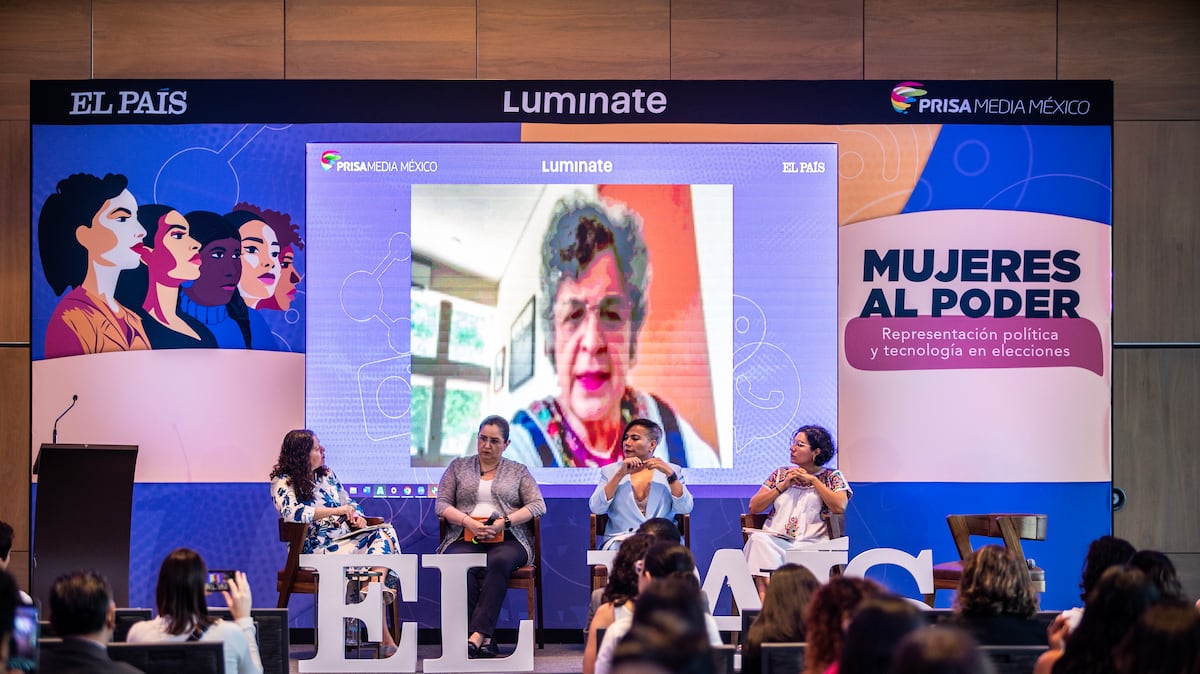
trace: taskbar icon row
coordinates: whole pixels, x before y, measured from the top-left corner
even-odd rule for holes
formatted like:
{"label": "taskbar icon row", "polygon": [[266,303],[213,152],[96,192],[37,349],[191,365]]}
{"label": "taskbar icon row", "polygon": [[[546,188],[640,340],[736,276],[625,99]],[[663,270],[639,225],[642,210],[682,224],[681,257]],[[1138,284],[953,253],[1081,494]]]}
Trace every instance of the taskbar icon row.
{"label": "taskbar icon row", "polygon": [[436,498],[438,494],[438,484],[412,484],[361,484],[345,485],[350,497],[367,498]]}

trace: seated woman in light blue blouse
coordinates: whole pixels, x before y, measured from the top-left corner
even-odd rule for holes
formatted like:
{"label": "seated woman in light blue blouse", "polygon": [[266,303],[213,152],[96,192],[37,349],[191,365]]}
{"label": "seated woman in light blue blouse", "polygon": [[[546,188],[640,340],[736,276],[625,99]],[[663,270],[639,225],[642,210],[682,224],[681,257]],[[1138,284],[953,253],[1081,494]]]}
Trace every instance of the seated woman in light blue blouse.
{"label": "seated woman in light blue blouse", "polygon": [[[284,436],[278,461],[271,473],[271,490],[276,508],[285,521],[310,524],[302,553],[308,554],[400,554],[396,533],[390,524],[353,534],[366,526],[366,520],[359,506],[349,495],[332,471],[324,465],[325,449],[311,430],[291,430]],[[373,570],[386,574],[385,600],[393,602],[398,579],[384,567]],[[383,629],[384,651],[395,652],[395,644],[389,630]]]}
{"label": "seated woman in light blue blouse", "polygon": [[601,549],[616,549],[623,539],[634,533],[641,524],[652,518],[673,519],[676,514],[689,514],[693,507],[693,498],[683,481],[680,466],[655,457],[654,453],[663,436],[662,428],[654,421],[641,418],[629,421],[624,430],[622,442],[624,457],[622,461],[602,467],[596,488],[588,503],[593,514],[607,514],[609,519],[601,540]]}

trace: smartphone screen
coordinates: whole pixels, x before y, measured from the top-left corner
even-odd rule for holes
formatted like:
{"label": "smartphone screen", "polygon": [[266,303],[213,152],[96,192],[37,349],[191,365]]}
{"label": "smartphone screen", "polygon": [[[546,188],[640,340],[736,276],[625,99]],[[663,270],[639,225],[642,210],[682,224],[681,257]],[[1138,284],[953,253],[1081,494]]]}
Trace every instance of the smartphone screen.
{"label": "smartphone screen", "polygon": [[10,643],[10,653],[7,665],[9,670],[30,671],[36,671],[39,657],[39,620],[37,607],[30,605],[17,605],[15,614],[12,637]]}
{"label": "smartphone screen", "polygon": [[208,572],[208,579],[206,585],[206,593],[215,593],[228,591],[229,587],[229,579],[235,576],[235,570],[224,570],[210,569]]}

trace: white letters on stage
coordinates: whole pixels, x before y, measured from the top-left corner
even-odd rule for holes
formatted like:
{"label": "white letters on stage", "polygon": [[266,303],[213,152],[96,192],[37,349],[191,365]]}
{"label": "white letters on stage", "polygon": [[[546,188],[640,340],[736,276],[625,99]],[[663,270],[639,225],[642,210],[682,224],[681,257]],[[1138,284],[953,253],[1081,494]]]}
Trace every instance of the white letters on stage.
{"label": "white letters on stage", "polygon": [[[416,602],[418,555],[301,555],[300,566],[313,569],[323,579],[316,605],[317,635],[336,635],[322,648],[318,642],[314,658],[298,661],[301,674],[344,672],[416,672],[418,622],[403,622],[395,655],[377,660],[346,659],[343,641],[345,618],[355,618],[365,623],[369,641],[379,641],[384,630],[382,583],[369,583],[364,601],[347,605],[345,598],[346,569],[367,567],[391,569],[399,578],[398,601]],[[466,647],[467,631],[466,587],[468,570],[486,565],[485,554],[422,555],[421,566],[441,570],[441,657],[424,660],[423,671],[431,673],[458,672],[533,672],[534,640],[532,619],[520,620],[516,648],[509,657],[469,660]],[[875,548],[849,559],[848,538],[842,537],[807,549],[791,550],[784,555],[787,562],[806,566],[819,578],[827,578],[831,567],[846,564],[844,575],[862,577],[873,567],[887,564],[901,567],[913,576],[921,594],[932,593],[932,550],[923,550],[915,556],[898,549]],[[727,583],[739,607],[754,609],[762,607],[741,549],[724,549],[715,551],[702,587],[711,602]],[[740,616],[714,616],[722,631],[740,631]],[[587,563],[610,565],[615,552],[587,551]]]}

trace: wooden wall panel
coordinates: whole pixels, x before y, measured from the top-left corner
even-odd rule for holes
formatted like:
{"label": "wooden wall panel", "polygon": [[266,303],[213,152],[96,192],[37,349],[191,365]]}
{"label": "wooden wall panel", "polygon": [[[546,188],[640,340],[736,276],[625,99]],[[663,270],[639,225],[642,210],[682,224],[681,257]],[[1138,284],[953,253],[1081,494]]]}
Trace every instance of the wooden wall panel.
{"label": "wooden wall panel", "polygon": [[670,0],[579,0],[569,3],[552,0],[478,0],[478,78],[486,79],[670,79]]}
{"label": "wooden wall panel", "polygon": [[673,0],[671,4],[671,78],[677,79],[861,79],[863,75],[863,5],[839,0],[819,0],[808,2],[768,0],[745,0],[741,2],[722,0]]}
{"label": "wooden wall panel", "polygon": [[1200,554],[1175,553],[1168,555],[1176,568],[1178,576],[1182,584],[1185,596],[1194,598],[1200,596]]}
{"label": "wooden wall panel", "polygon": [[291,78],[367,79],[447,78],[472,79],[476,76],[476,29],[474,0],[430,0],[421,2],[394,0],[358,0],[338,3],[334,12],[327,0],[292,0],[287,3],[286,28],[286,77]]}
{"label": "wooden wall panel", "polygon": [[1200,462],[1196,457],[1196,442],[1200,435],[1200,415],[1196,415],[1196,400],[1200,398],[1200,349],[1117,349],[1113,358],[1113,462],[1114,484],[1127,492],[1128,501],[1123,510],[1114,513],[1114,533],[1130,541],[1137,548],[1150,548],[1173,553],[1200,553],[1200,528],[1196,524],[1196,513],[1200,511]]}
{"label": "wooden wall panel", "polygon": [[137,0],[93,0],[93,70],[95,78],[282,78],[284,74],[284,4],[278,0],[159,0],[152,2]]}
{"label": "wooden wall panel", "polygon": [[1114,272],[1114,340],[1119,341],[1200,341],[1200,314],[1197,310],[1197,293],[1200,289],[1200,228],[1200,189],[1200,121],[1175,122],[1116,122],[1114,133],[1114,223],[1113,242]]}
{"label": "wooden wall panel", "polygon": [[1055,79],[1056,0],[864,0],[865,36],[865,79]]}
{"label": "wooden wall panel", "polygon": [[[5,466],[5,474],[15,477],[29,474],[31,438],[29,429],[30,417],[30,351],[28,347],[2,346],[0,350],[0,407],[5,412],[0,420],[0,465]],[[7,479],[4,488],[0,490],[0,517],[15,529],[12,572],[22,587],[28,588],[28,555],[30,548],[29,528],[30,508],[30,487],[28,479]]]}
{"label": "wooden wall panel", "polygon": [[29,79],[85,79],[91,76],[90,65],[91,50],[90,35],[90,0],[6,0],[0,3],[0,120],[28,120]]}
{"label": "wooden wall panel", "polygon": [[31,254],[30,207],[30,127],[26,121],[0,121],[0,186],[0,230],[3,234],[4,245],[0,246],[0,308],[0,342],[28,343],[30,329],[29,314]]}
{"label": "wooden wall panel", "polygon": [[1112,79],[1115,83],[1116,120],[1200,120],[1200,4],[1194,0],[1061,0],[1059,4],[1059,77],[1065,79]]}

